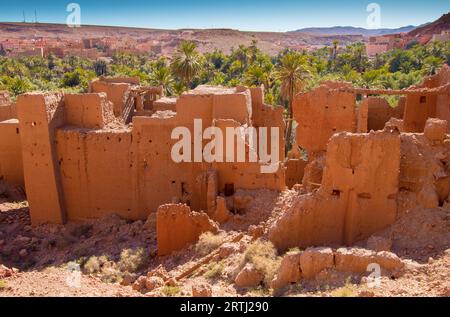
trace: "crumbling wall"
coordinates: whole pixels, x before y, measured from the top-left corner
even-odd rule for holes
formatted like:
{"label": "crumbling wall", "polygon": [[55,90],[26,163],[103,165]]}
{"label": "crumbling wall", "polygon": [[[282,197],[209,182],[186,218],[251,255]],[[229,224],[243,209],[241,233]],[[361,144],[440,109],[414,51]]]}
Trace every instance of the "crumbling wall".
{"label": "crumbling wall", "polygon": [[[279,140],[280,150],[279,157],[284,159],[285,153],[285,133],[286,125],[284,121],[284,108],[280,106],[276,106],[268,105],[264,103],[264,87],[260,87],[256,88],[247,88],[250,90],[252,101],[252,126],[259,128],[262,127],[268,128],[268,140],[271,141],[271,132],[270,128],[275,127],[279,127]],[[268,148],[272,147],[271,146],[271,142],[268,143]]]}
{"label": "crumbling wall", "polygon": [[55,146],[55,130],[64,124],[64,118],[62,94],[40,93],[30,93],[18,96],[17,107],[21,142],[25,184],[27,196],[31,212],[31,220],[33,224],[48,223],[63,223],[65,220],[65,206],[64,206],[60,172],[57,161]]}
{"label": "crumbling wall", "polygon": [[358,105],[357,110],[357,127],[356,132],[359,133],[366,133],[369,131],[368,128],[368,124],[369,108],[368,101],[367,99],[363,99]]}
{"label": "crumbling wall", "polygon": [[176,110],[180,123],[193,124],[193,119],[202,119],[204,124],[210,125],[213,119],[232,119],[242,124],[250,124],[251,120],[252,110],[251,95],[248,90],[241,90],[234,88],[230,88],[206,86],[199,86],[195,89],[185,93],[177,100]]}
{"label": "crumbling wall", "polygon": [[[223,162],[214,162],[211,167],[219,173],[219,190],[224,193],[226,184],[232,185],[236,189],[259,189],[263,188],[280,191],[285,189],[285,171],[281,165],[284,156],[280,157],[279,161],[266,164],[264,165],[273,167],[273,172],[267,173],[262,173],[262,167],[264,164],[259,162],[259,156],[256,162],[250,162],[250,147],[248,143],[245,144],[245,162],[238,162],[238,137],[234,137],[234,157],[230,157],[232,162],[227,162],[226,158]],[[225,157],[227,152],[226,145],[229,140],[226,132],[227,128],[239,128],[240,124],[233,120],[215,120],[214,125],[220,129],[224,137],[223,144],[223,152]],[[259,154],[259,146],[255,144],[254,151]],[[271,148],[268,147],[268,152],[271,153]],[[270,146],[270,142],[266,142]]]}
{"label": "crumbling wall", "polygon": [[130,91],[131,85],[125,82],[109,82],[101,80],[97,80],[90,83],[90,92],[95,93],[106,93],[108,100],[113,103],[113,109],[114,115],[118,118],[122,116],[126,105],[130,95]]}
{"label": "crumbling wall", "polygon": [[[278,168],[272,173],[263,173],[261,161],[251,162],[249,157],[250,145],[245,143],[246,162],[205,162],[202,154],[196,163],[193,146],[190,161],[177,163],[172,156],[172,148],[180,140],[171,138],[174,128],[184,127],[192,134],[188,144],[194,145],[194,119],[202,119],[202,130],[215,125],[223,131],[225,147],[226,141],[226,127],[247,127],[251,122],[252,101],[250,91],[246,89],[201,87],[182,96],[177,103],[177,113],[169,111],[160,111],[146,117],[134,117],[132,128],[116,123],[105,93],[75,94],[43,94],[37,93],[20,96],[18,101],[20,134],[14,137],[22,143],[21,152],[23,159],[26,186],[29,197],[33,224],[47,222],[62,223],[66,220],[81,220],[100,217],[113,213],[128,219],[145,219],[161,205],[170,202],[185,203],[195,210],[207,210],[219,194],[225,192],[227,186],[232,185],[234,189],[255,189],[264,188],[280,190],[285,189],[284,170],[280,165],[284,154],[273,164]],[[270,113],[272,117],[266,119],[282,125],[281,113],[277,110]],[[94,81],[91,88],[95,90],[96,85],[109,87],[121,83]],[[13,162],[11,150],[5,158],[0,155],[0,164],[6,166],[3,161]],[[213,191],[209,175],[212,170],[216,176]],[[210,140],[202,138],[200,146],[201,152]],[[0,128],[12,128],[3,124]],[[1,141],[12,141],[13,137]],[[281,118],[275,118],[278,112]],[[19,149],[19,143],[13,142]]]}
{"label": "crumbling wall", "polygon": [[176,112],[176,98],[164,97],[153,102],[153,111],[171,111]]}
{"label": "crumbling wall", "polygon": [[0,122],[3,121],[17,118],[17,114],[16,107],[15,103],[12,103],[9,92],[5,91],[0,91]]}
{"label": "crumbling wall", "polygon": [[307,162],[301,159],[290,159],[286,161],[285,165],[286,169],[285,174],[285,179],[286,185],[288,188],[292,188],[292,187],[301,182],[298,180],[302,180],[304,176],[305,168],[307,164]]}
{"label": "crumbling wall", "polygon": [[436,208],[443,205],[449,201],[450,189],[450,158],[448,138],[446,134],[448,122],[436,119],[427,120],[424,134],[402,134],[401,138],[402,142],[401,144],[402,158],[401,163],[400,186],[402,198],[401,203],[401,213],[406,212],[418,207],[427,208]]}
{"label": "crumbling wall", "polygon": [[305,247],[313,245],[336,244],[351,244],[367,237],[391,224],[395,221],[397,212],[397,199],[400,158],[400,142],[399,133],[383,132],[360,134],[341,133],[332,137],[328,145],[326,163],[321,188],[316,192],[299,196],[297,200],[276,222],[270,229],[269,238],[278,248],[283,250],[293,247]]}
{"label": "crumbling wall", "polygon": [[67,219],[73,221],[100,218],[109,214],[116,214],[128,219],[144,219],[145,215],[140,214],[138,210],[132,208],[132,172],[133,159],[131,153],[131,132],[126,130],[82,130],[74,128],[64,128],[58,130],[56,136],[59,167],[62,175],[62,187],[64,195],[64,202],[66,209]]}
{"label": "crumbling wall", "polygon": [[108,101],[105,93],[94,93],[90,94],[65,94],[64,99],[65,124],[84,128],[99,129],[104,127],[108,124],[114,122],[115,118],[113,113],[112,104]]}
{"label": "crumbling wall", "polygon": [[[425,78],[422,84],[416,86],[410,87],[409,90],[413,89],[422,90],[424,94],[416,93],[407,95],[404,119],[405,131],[410,132],[415,132],[419,133],[423,132],[427,118],[437,118],[448,121],[448,130],[450,133],[450,101],[448,84],[450,83],[450,68],[448,65],[444,65],[438,74]],[[443,88],[448,87],[441,93],[428,94],[429,90],[436,89],[440,87]]]}
{"label": "crumbling wall", "polygon": [[174,251],[180,250],[197,241],[202,233],[210,231],[214,233],[218,232],[218,227],[216,223],[210,219],[206,213],[200,213],[192,211],[187,205],[179,204],[168,204],[159,207],[157,211],[157,235],[158,255],[163,256],[168,255]]}
{"label": "crumbling wall", "polygon": [[367,123],[367,130],[364,132],[383,130],[386,123],[392,118],[402,119],[404,114],[404,108],[405,104],[401,103],[395,108],[391,107],[389,103],[386,99],[379,97],[370,97],[363,100],[362,103],[367,103],[368,110]]}
{"label": "crumbling wall", "polygon": [[205,163],[174,162],[171,155],[172,147],[179,140],[171,140],[171,134],[174,128],[181,126],[177,118],[173,115],[167,118],[149,117],[133,117],[133,139],[132,150],[134,157],[133,172],[133,185],[135,197],[133,201],[137,205],[133,207],[146,213],[155,212],[160,205],[170,202],[181,202],[186,203],[196,210],[206,210],[206,188],[202,191],[200,174],[208,167]]}
{"label": "crumbling wall", "polygon": [[19,123],[17,119],[5,120],[7,121],[0,122],[0,179],[10,184],[24,186],[23,164],[22,159],[22,151],[20,137]]}
{"label": "crumbling wall", "polygon": [[429,95],[411,94],[406,95],[406,105],[404,115],[404,128],[406,132],[412,132],[419,133],[423,132],[425,125],[427,119],[436,117],[436,109],[437,95]]}
{"label": "crumbling wall", "polygon": [[329,82],[312,91],[296,95],[293,104],[293,112],[295,120],[298,122],[297,133],[297,144],[308,151],[308,153],[317,152],[326,150],[327,142],[333,134],[344,131],[352,132],[356,132],[357,127],[356,108],[356,99],[353,93],[330,90],[335,87]]}
{"label": "crumbling wall", "polygon": [[[450,94],[442,94],[437,96],[436,107],[436,117],[447,121],[448,124],[448,128],[447,132],[450,132]],[[437,75],[439,86],[443,86],[450,83],[450,67],[447,65],[445,63],[441,70]]]}

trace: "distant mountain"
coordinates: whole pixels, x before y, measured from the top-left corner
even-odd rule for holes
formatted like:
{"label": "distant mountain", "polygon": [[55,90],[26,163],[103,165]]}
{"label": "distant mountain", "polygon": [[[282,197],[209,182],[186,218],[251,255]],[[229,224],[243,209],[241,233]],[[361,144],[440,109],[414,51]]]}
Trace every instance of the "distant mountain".
{"label": "distant mountain", "polygon": [[407,33],[415,29],[415,26],[410,25],[404,27],[393,29],[384,28],[382,29],[370,29],[360,28],[348,26],[340,26],[324,28],[303,28],[292,32],[296,32],[314,35],[324,35],[328,36],[339,35],[339,36],[346,35],[353,35],[372,36],[393,34],[402,33]]}
{"label": "distant mountain", "polygon": [[435,34],[439,34],[443,31],[448,30],[450,30],[450,13],[446,13],[448,14],[445,14],[440,18],[434,22],[421,26],[415,29],[408,33],[408,36],[418,38],[425,37],[429,37]]}

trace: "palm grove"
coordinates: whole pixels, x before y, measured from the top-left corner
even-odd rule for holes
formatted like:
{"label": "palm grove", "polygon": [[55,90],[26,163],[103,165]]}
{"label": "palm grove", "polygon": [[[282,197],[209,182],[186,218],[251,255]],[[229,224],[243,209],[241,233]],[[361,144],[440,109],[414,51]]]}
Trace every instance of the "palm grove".
{"label": "palm grove", "polygon": [[74,92],[85,92],[88,88],[89,81],[100,75],[113,76],[138,76],[145,85],[163,86],[167,96],[177,96],[187,90],[202,84],[230,86],[244,85],[249,86],[264,86],[266,90],[266,102],[270,104],[279,104],[284,106],[287,125],[288,148],[293,132],[292,108],[293,96],[299,92],[314,88],[323,80],[342,80],[351,82],[357,86],[368,88],[402,89],[421,82],[425,76],[435,74],[444,63],[450,64],[450,42],[433,42],[427,45],[412,43],[405,50],[395,49],[369,60],[363,43],[357,43],[342,48],[336,40],[329,47],[325,47],[312,53],[287,49],[275,56],[269,56],[258,49],[256,40],[248,46],[241,45],[227,54],[218,50],[204,54],[200,54],[194,42],[186,41],[181,43],[172,59],[161,57],[157,58],[119,53],[114,55],[111,61],[85,59],[74,56],[61,59],[49,54],[48,58],[34,57],[10,58],[0,55],[0,90],[8,90],[15,96],[33,90],[49,91],[60,90]]}

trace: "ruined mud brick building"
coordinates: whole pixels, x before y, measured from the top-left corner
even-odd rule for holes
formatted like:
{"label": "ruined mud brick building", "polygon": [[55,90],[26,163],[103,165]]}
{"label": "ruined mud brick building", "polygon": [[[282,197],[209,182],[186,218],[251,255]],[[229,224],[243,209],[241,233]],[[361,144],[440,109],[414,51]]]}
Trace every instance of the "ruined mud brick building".
{"label": "ruined mud brick building", "polygon": [[[306,150],[309,159],[303,171],[301,194],[292,206],[288,206],[286,210],[269,229],[270,240],[280,249],[328,244],[353,244],[390,225],[411,207],[435,208],[441,206],[448,206],[450,191],[449,149],[450,141],[447,137],[450,126],[450,67],[444,66],[440,73],[425,80],[423,84],[399,91],[360,89],[345,83],[325,82],[318,89],[296,95],[293,108],[295,118],[298,123],[296,139],[298,146]],[[382,95],[401,95],[397,107],[392,108]],[[290,163],[299,166],[306,164],[297,158],[299,163]]]}
{"label": "ruined mud brick building", "polygon": [[[267,227],[268,238],[281,250],[292,247],[331,244],[352,244],[391,224],[410,206],[438,207],[447,204],[450,192],[449,124],[450,120],[450,67],[444,66],[440,73],[425,80],[423,84],[403,90],[376,90],[355,88],[346,83],[326,82],[316,89],[297,95],[294,101],[294,117],[298,124],[294,149],[286,159],[284,155],[284,131],[283,108],[264,104],[264,88],[232,88],[201,86],[184,94],[178,99],[164,97],[162,87],[142,87],[136,78],[101,78],[91,83],[89,94],[31,93],[19,96],[16,103],[11,102],[7,93],[0,94],[0,175],[4,182],[25,187],[33,224],[73,222],[113,214],[129,219],[144,219],[156,212],[159,253],[163,255],[194,242],[203,231],[217,231],[220,222],[227,221],[223,215],[233,208],[225,198],[232,197],[236,190],[268,189],[279,192],[292,187],[298,192],[298,198]],[[194,119],[202,119],[203,129],[212,126],[220,128],[226,136],[226,127],[280,127],[279,167],[275,173],[261,174],[262,162],[174,162],[171,156],[172,146],[178,141],[170,138],[175,127],[186,127],[194,135]],[[401,95],[397,107],[390,107],[383,95]],[[245,154],[247,159],[251,148],[246,143]],[[210,140],[202,140],[203,147]]]}
{"label": "ruined mud brick building", "polygon": [[[152,111],[153,103],[162,93],[162,89],[154,87],[140,87],[134,78],[101,79],[91,83],[89,94],[31,93],[19,96],[16,103],[18,119],[2,121],[0,125],[2,139],[0,145],[2,177],[5,181],[25,186],[33,224],[50,223],[61,223],[99,217],[114,213],[128,219],[145,219],[163,203],[180,202],[186,203],[198,211],[211,209],[219,192],[224,192],[227,185],[232,190],[240,188],[248,189],[265,188],[282,191],[284,184],[284,172],[281,167],[275,174],[260,174],[260,163],[175,163],[171,156],[172,147],[178,140],[171,139],[172,130],[177,127],[187,127],[193,133],[194,119],[202,119],[203,127],[216,126],[224,129],[229,126],[253,125],[278,126],[284,131],[282,109],[264,105],[262,89],[200,87],[181,96],[173,107],[173,111]],[[13,108],[12,104],[1,108]]]}

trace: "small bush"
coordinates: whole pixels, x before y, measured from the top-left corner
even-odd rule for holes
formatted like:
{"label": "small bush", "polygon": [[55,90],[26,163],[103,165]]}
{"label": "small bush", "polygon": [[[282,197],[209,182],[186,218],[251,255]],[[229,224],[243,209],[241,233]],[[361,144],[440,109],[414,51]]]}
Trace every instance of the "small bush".
{"label": "small bush", "polygon": [[351,278],[349,276],[346,281],[344,286],[338,289],[334,290],[331,294],[333,297],[355,297],[355,288],[351,282]]}
{"label": "small bush", "polygon": [[123,272],[135,273],[141,269],[147,264],[149,259],[146,254],[145,250],[142,247],[137,249],[126,249],[121,252],[120,261],[119,259],[118,265],[119,269]]}
{"label": "small bush", "polygon": [[180,291],[180,289],[179,287],[169,286],[167,285],[162,288],[162,292],[165,296],[169,297],[173,297],[177,296]]}
{"label": "small bush", "polygon": [[224,264],[221,262],[217,263],[213,263],[209,265],[208,270],[204,273],[204,277],[207,279],[215,279],[221,276],[224,268]]}
{"label": "small bush", "polygon": [[102,269],[101,274],[101,280],[106,283],[120,283],[123,279],[123,273],[118,270],[114,262],[110,262],[107,266],[106,264]]}
{"label": "small bush", "polygon": [[200,255],[203,256],[208,254],[219,247],[220,245],[224,243],[225,239],[225,235],[223,234],[218,234],[216,235],[210,232],[206,232],[200,236],[199,240],[196,245],[195,248],[196,252]]}
{"label": "small bush", "polygon": [[244,262],[242,266],[246,263],[252,263],[257,270],[262,273],[265,277],[265,282],[268,286],[274,277],[280,265],[281,258],[277,256],[277,252],[275,248],[271,242],[258,240],[252,243],[247,249],[244,255]]}
{"label": "small bush", "polygon": [[83,268],[85,273],[88,274],[94,274],[99,273],[101,272],[103,267],[109,260],[107,256],[102,256],[98,257],[96,256],[92,256],[85,262]]}
{"label": "small bush", "polygon": [[2,291],[6,289],[7,288],[7,284],[6,281],[0,280],[0,291]]}

